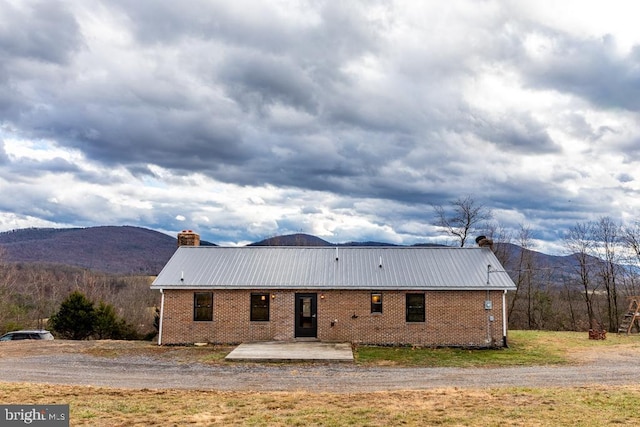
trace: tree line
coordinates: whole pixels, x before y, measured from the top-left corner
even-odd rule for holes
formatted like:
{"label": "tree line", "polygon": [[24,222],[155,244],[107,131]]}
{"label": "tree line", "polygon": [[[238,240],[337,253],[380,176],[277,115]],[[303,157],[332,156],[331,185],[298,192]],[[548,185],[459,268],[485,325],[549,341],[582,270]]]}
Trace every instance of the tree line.
{"label": "tree line", "polygon": [[[531,329],[567,329],[574,330],[597,329],[618,332],[624,315],[628,310],[630,298],[640,296],[640,225],[636,223],[629,225],[615,223],[610,217],[602,217],[597,220],[576,223],[564,236],[564,245],[567,255],[567,265],[558,271],[546,268],[529,252],[523,252],[523,256],[515,263],[516,269],[512,275],[519,289],[511,295],[509,322],[515,327]],[[530,246],[530,230],[522,226],[519,237],[519,244],[526,248]]]}
{"label": "tree line", "polygon": [[[469,196],[457,199],[446,206],[433,206],[437,226],[463,248],[471,235],[482,233],[494,240],[494,251],[518,288],[508,294],[508,320],[510,328],[517,329],[582,330],[594,329],[618,332],[621,326],[621,320],[628,310],[630,298],[640,295],[640,220],[630,224],[617,223],[607,216],[591,221],[577,222],[564,236],[565,261],[563,265],[549,265],[534,250],[531,228],[522,224],[515,233],[507,232],[493,221],[492,211]],[[516,252],[510,244],[521,248]]]}
{"label": "tree line", "polygon": [[130,276],[107,274],[95,271],[63,265],[3,262],[0,255],[0,332],[30,328],[46,328],[50,319],[60,312],[63,304],[74,292],[79,292],[91,305],[95,304],[94,312],[103,323],[102,330],[99,323],[94,324],[95,330],[90,336],[130,338],[143,338],[155,333],[154,323],[155,309],[159,304],[159,293],[149,288],[152,280],[151,276]]}

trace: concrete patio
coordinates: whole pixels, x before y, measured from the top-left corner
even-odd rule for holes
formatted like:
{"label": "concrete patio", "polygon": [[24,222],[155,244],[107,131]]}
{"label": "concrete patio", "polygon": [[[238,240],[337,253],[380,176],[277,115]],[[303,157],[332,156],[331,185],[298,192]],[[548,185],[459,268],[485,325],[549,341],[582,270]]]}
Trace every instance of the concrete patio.
{"label": "concrete patio", "polygon": [[334,362],[353,362],[354,360],[351,343],[334,343],[315,341],[274,341],[272,342],[259,342],[245,343],[241,344],[226,356],[225,360],[234,361],[259,361],[268,362],[291,361],[311,361]]}

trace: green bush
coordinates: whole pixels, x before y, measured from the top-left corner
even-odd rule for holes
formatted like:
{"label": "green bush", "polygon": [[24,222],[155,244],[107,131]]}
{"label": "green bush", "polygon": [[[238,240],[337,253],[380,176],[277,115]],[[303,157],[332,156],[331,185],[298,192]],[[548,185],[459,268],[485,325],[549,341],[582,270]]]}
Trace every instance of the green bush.
{"label": "green bush", "polygon": [[62,303],[59,311],[49,319],[49,328],[57,334],[64,338],[78,340],[91,338],[100,339],[138,339],[138,335],[134,327],[118,316],[113,306],[101,301],[96,309],[94,303],[88,299],[80,291],[75,291]]}
{"label": "green bush", "polygon": [[64,338],[76,340],[87,339],[93,334],[97,317],[93,303],[85,297],[85,295],[78,291],[73,291],[61,304],[60,310],[49,319],[49,328]]}
{"label": "green bush", "polygon": [[94,336],[98,339],[137,339],[138,335],[133,326],[127,324],[125,320],[118,317],[113,306],[100,301],[100,303],[96,311],[97,316],[94,328]]}

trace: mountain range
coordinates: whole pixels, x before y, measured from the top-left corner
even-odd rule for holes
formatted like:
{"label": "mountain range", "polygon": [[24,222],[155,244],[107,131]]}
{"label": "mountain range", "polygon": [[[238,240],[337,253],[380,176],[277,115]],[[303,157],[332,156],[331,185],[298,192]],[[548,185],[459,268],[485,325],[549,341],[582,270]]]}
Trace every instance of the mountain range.
{"label": "mountain range", "polygon": [[[57,264],[84,268],[114,274],[128,274],[157,275],[177,248],[177,238],[151,229],[129,226],[101,226],[84,228],[33,228],[21,229],[0,233],[0,262]],[[336,244],[311,235],[299,233],[290,235],[276,236],[251,244],[251,246],[390,246],[381,242],[352,242]],[[565,269],[572,264],[570,256],[553,256],[529,250],[534,257],[538,266],[554,269]],[[523,249],[516,245],[502,243],[499,249],[506,252],[505,259],[510,260],[504,265],[507,270],[515,268],[515,260],[519,259]],[[213,243],[201,241],[201,245],[213,245]]]}

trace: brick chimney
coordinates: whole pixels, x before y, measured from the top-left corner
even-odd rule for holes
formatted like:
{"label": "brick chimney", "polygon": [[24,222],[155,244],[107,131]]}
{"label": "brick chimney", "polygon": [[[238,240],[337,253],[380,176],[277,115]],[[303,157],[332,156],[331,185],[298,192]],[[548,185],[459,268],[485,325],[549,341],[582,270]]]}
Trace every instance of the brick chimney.
{"label": "brick chimney", "polygon": [[475,240],[479,247],[489,247],[492,251],[493,249],[493,240],[490,239],[485,236],[478,236]]}
{"label": "brick chimney", "polygon": [[177,243],[178,247],[183,246],[200,246],[200,236],[196,233],[191,230],[184,230],[178,233],[177,238]]}

